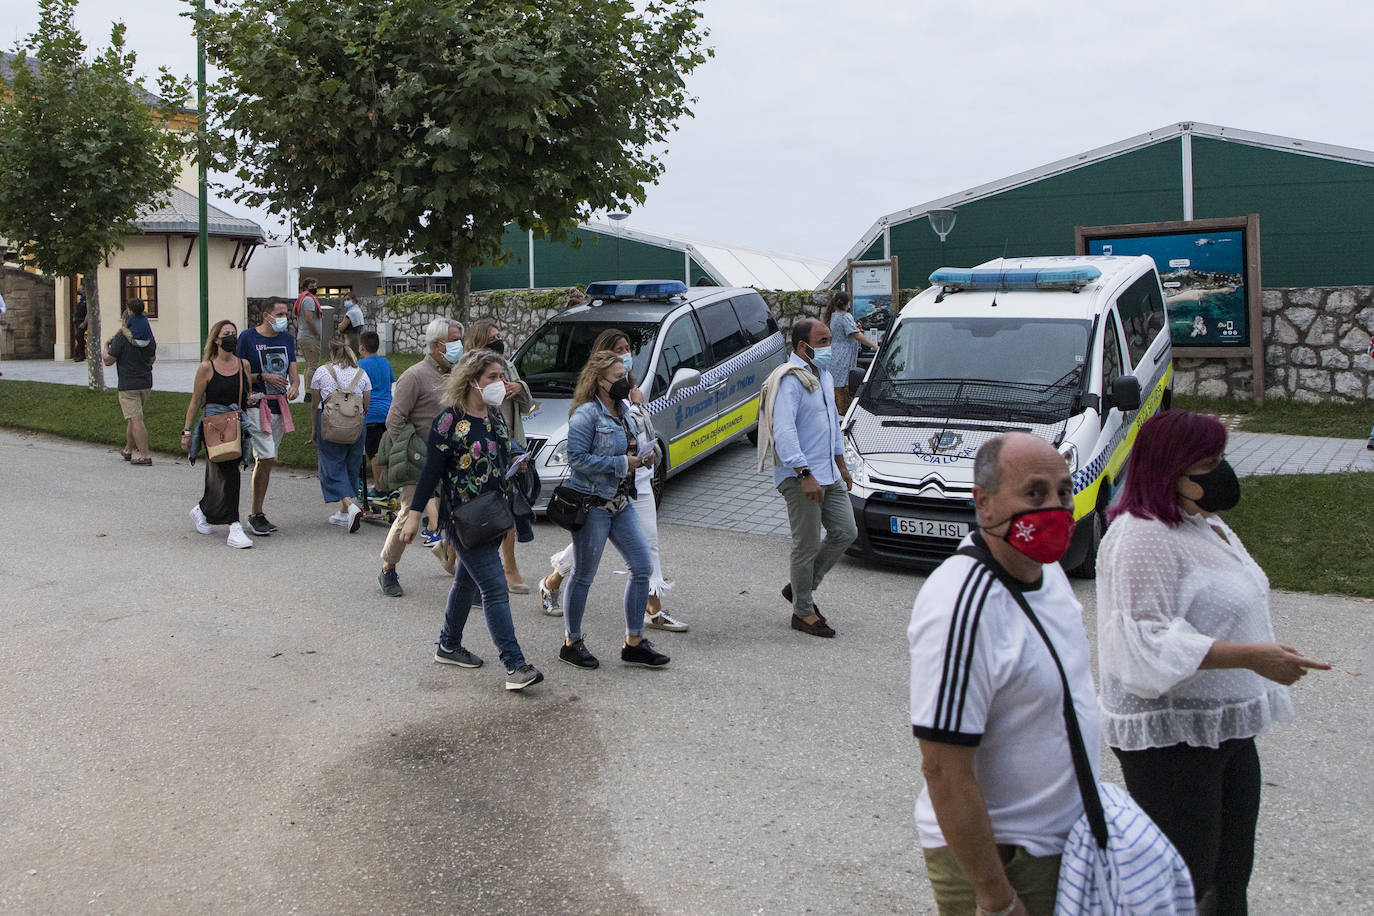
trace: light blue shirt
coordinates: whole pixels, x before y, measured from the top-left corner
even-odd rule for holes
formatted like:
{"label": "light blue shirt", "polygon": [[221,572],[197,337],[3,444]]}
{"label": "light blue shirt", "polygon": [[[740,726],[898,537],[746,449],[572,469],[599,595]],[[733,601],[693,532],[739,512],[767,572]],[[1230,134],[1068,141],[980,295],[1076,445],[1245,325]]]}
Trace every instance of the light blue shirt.
{"label": "light blue shirt", "polygon": [[[774,449],[779,463],[774,469],[775,487],[788,478],[797,476],[793,468],[807,466],[820,486],[828,486],[840,480],[833,456],[844,454],[844,445],[833,394],[834,382],[829,372],[821,370],[819,389],[809,393],[801,382],[790,374],[783,377],[779,384],[772,415]],[[810,373],[812,368],[794,352],[788,361]]]}

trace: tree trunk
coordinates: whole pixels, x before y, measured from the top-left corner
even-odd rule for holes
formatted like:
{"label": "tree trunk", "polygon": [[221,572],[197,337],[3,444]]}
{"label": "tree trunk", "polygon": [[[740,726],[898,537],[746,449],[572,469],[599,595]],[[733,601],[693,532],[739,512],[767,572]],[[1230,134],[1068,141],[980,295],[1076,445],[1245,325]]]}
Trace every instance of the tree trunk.
{"label": "tree trunk", "polygon": [[98,261],[91,269],[84,273],[84,282],[87,298],[87,358],[89,387],[93,392],[101,393],[106,390],[104,378],[103,351],[97,274],[100,265]]}
{"label": "tree trunk", "polygon": [[465,324],[469,321],[471,267],[451,260],[451,267],[453,275],[451,291],[457,312],[453,317]]}

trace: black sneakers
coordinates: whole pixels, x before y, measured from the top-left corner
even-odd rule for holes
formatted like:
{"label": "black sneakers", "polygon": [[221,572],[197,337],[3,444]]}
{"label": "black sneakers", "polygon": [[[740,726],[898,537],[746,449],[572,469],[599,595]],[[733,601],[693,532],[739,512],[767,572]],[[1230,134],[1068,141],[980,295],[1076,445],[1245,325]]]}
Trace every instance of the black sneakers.
{"label": "black sneakers", "polygon": [[483,665],[483,660],[479,657],[460,646],[449,649],[438,643],[434,659],[437,663],[454,665],[465,668],[477,668]]}
{"label": "black sneakers", "polygon": [[584,640],[579,638],[570,645],[564,644],[560,649],[559,657],[561,661],[573,666],[585,669],[594,669],[599,667],[599,660],[586,648]]}
{"label": "black sneakers", "polygon": [[505,683],[505,689],[509,691],[520,691],[528,687],[543,681],[544,677],[535,667],[530,664],[526,664],[512,671],[508,671]]}
{"label": "black sneakers", "polygon": [[660,668],[667,665],[670,661],[670,657],[655,650],[651,642],[646,638],[636,645],[624,644],[621,651],[621,658],[624,663],[653,668]]}
{"label": "black sneakers", "polygon": [[250,514],[247,518],[246,526],[253,534],[261,536],[269,536],[279,529],[267,520],[265,514],[260,513],[258,514]]}

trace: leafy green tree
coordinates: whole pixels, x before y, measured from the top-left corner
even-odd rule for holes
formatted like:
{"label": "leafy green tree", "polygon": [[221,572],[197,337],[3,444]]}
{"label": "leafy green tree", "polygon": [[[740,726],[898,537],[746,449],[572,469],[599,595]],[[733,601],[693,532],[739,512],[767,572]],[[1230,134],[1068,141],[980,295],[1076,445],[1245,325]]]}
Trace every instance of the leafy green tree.
{"label": "leafy green tree", "polygon": [[409,251],[416,271],[452,265],[460,314],[466,312],[470,266],[505,260],[501,236],[507,221],[559,241],[570,226],[602,208],[623,209],[645,200],[644,188],[664,171],[660,154],[678,118],[691,115],[683,78],[709,56],[697,0],[651,0],[639,10],[628,0],[391,0],[242,0],[232,7],[196,13],[211,60],[226,73],[214,91],[217,167],[238,177],[237,200],[288,218],[303,238],[323,247],[345,242],[377,258]]}
{"label": "leafy green tree", "polygon": [[176,182],[183,146],[182,139],[165,128],[175,106],[189,88],[164,71],[159,80],[160,100],[145,93],[134,74],[135,54],[124,49],[125,26],[119,22],[112,25],[109,47],[87,60],[87,48],[74,26],[75,0],[40,0],[39,28],[21,44],[7,91],[9,102],[0,101],[0,232],[43,272],[59,276],[84,275],[88,306],[88,364],[91,389],[104,391],[97,270],[102,261],[137,230],[132,221]]}

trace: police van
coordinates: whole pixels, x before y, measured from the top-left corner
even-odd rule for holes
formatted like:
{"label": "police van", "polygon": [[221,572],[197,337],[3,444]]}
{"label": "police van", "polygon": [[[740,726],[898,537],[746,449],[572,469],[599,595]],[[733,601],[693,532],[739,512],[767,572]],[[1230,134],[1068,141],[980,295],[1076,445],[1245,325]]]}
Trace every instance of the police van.
{"label": "police van", "polygon": [[655,465],[654,492],[660,498],[665,480],[742,436],[755,437],[760,393],[768,373],[787,359],[783,337],[765,301],[754,289],[726,287],[688,287],[680,281],[641,280],[592,283],[587,289],[587,302],[548,319],[519,349],[512,360],[523,381],[528,384],[537,407],[523,420],[527,443],[541,480],[541,498],[535,509],[542,512],[554,487],[568,478],[567,427],[574,388],[596,338],[606,329],[617,328],[629,337],[633,358],[632,380],[642,391],[665,458]]}
{"label": "police van", "polygon": [[1071,572],[1091,577],[1106,521],[1105,510],[1124,475],[1126,461],[1140,424],[1170,402],[1172,352],[1163,292],[1151,257],[1077,256],[1000,259],[972,269],[941,268],[930,276],[930,286],[903,308],[870,368],[853,372],[849,385],[857,397],[845,419],[846,459],[855,482],[850,495],[860,535],[850,552],[904,565],[933,566],[954,551],[975,522],[972,494],[974,454],[986,440],[1011,430],[1032,433],[1055,445],[1073,474],[1075,533],[1062,565]]}

